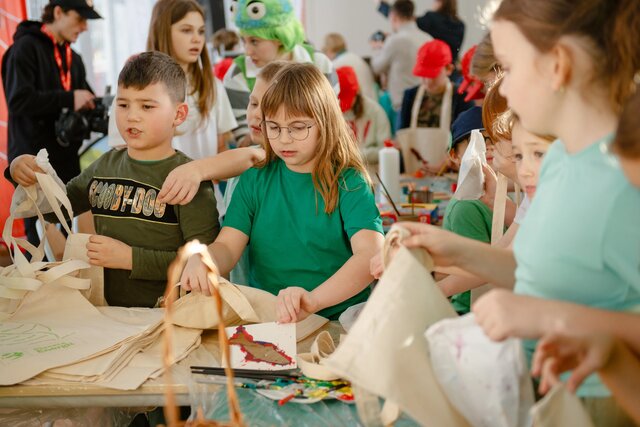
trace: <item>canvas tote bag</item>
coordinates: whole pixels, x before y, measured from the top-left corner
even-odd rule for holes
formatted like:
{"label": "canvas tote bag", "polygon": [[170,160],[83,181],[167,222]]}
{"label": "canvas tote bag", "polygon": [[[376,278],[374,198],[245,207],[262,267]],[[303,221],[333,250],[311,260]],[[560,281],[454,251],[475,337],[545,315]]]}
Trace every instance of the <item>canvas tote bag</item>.
{"label": "canvas tote bag", "polygon": [[424,86],[419,85],[412,109],[410,127],[405,129],[397,130],[396,137],[401,149],[406,173],[412,174],[421,168],[422,164],[410,150],[414,148],[421,156],[425,160],[431,165],[438,165],[445,160],[449,144],[449,140],[452,110],[452,92],[453,90],[451,82],[447,82],[441,108],[440,120],[439,127],[433,128],[417,127],[418,116],[425,92]]}
{"label": "canvas tote bag", "polygon": [[429,326],[442,319],[456,316],[455,312],[435,283],[431,275],[432,262],[427,252],[419,249],[408,249],[399,243],[408,232],[395,224],[388,234],[385,243],[385,254],[395,245],[398,251],[385,268],[384,273],[352,328],[331,356],[323,360],[323,364],[354,384],[357,388],[392,402],[421,424],[445,427],[469,426],[466,421],[448,401],[435,376],[430,363],[428,344],[423,335]]}
{"label": "canvas tote bag", "polygon": [[533,420],[533,427],[553,427],[570,426],[593,427],[593,423],[583,406],[578,397],[568,392],[563,383],[557,383],[552,390],[531,409],[531,416]]}
{"label": "canvas tote bag", "polygon": [[[89,266],[84,242],[79,242],[72,237],[67,243],[69,254],[63,262],[43,262],[44,254],[44,238],[37,248],[24,239],[16,238],[11,234],[14,220],[35,214],[44,223],[41,204],[44,197],[69,235],[74,236],[65,220],[61,207],[65,208],[69,217],[73,217],[71,205],[64,191],[49,174],[36,173],[37,184],[26,188],[20,186],[16,192],[21,199],[20,203],[12,203],[11,214],[7,220],[2,235],[4,240],[14,249],[11,255],[14,263],[8,267],[0,268],[0,320],[9,318],[20,306],[25,296],[30,292],[38,290],[42,285],[51,283],[89,292],[92,284],[91,278],[95,277],[96,282],[102,283],[102,268]],[[20,248],[24,249],[31,254],[31,261],[27,260]],[[76,256],[71,256],[73,252]]]}

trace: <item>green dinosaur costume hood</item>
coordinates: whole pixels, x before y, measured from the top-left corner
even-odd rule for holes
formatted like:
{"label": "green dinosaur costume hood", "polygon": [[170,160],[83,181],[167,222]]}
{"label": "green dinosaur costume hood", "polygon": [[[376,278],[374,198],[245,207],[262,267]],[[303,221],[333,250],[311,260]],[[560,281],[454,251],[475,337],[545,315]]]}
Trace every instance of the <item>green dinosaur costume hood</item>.
{"label": "green dinosaur costume hood", "polygon": [[278,40],[282,45],[284,50],[288,52],[292,50],[295,46],[304,42],[305,35],[302,25],[295,15],[293,8],[289,0],[239,0],[232,3],[232,7],[235,17],[235,23],[242,35],[255,37],[268,40]]}

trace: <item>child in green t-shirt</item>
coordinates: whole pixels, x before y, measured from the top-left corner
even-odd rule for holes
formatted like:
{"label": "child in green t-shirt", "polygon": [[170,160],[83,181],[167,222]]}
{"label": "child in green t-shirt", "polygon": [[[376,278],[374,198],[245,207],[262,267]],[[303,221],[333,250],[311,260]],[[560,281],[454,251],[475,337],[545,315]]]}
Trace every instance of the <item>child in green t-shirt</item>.
{"label": "child in green t-shirt", "polygon": [[[375,203],[370,181],[357,146],[342,117],[338,102],[329,83],[320,71],[311,64],[288,64],[276,75],[261,101],[266,158],[258,167],[250,169],[241,176],[230,204],[221,233],[209,249],[222,274],[227,274],[234,266],[248,244],[251,259],[250,284],[278,295],[276,310],[280,322],[296,322],[315,312],[334,319],[349,306],[364,301],[368,295],[367,287],[373,279],[369,272],[369,260],[382,246],[383,238],[379,213]],[[191,257],[180,280],[184,288],[208,292],[204,266],[198,257]]]}
{"label": "child in green t-shirt", "polygon": [[[443,226],[444,229],[466,237],[486,243],[491,242],[493,212],[487,199],[486,203],[483,199],[473,200],[460,200],[452,198],[445,211]],[[483,129],[481,107],[474,107],[461,114],[454,122],[452,126],[452,145],[450,153],[453,163],[459,167],[460,163],[469,144],[471,132],[476,129]],[[452,296],[451,301],[454,308],[460,314],[468,313],[470,309],[470,290]],[[490,145],[488,145],[487,161],[491,162],[492,157],[489,153]],[[485,175],[492,173],[489,168],[485,167]]]}

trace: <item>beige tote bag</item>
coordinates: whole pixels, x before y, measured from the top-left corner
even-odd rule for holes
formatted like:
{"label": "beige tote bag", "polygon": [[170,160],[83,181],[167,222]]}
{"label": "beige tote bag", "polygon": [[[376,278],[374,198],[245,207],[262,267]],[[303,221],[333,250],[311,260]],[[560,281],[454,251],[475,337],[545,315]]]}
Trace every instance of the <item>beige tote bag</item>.
{"label": "beige tote bag", "polygon": [[578,397],[568,392],[563,383],[559,383],[554,386],[550,392],[531,409],[531,415],[533,422],[533,427],[561,427],[570,426],[593,427],[593,423],[583,406]]}
{"label": "beige tote bag", "polygon": [[[429,326],[442,319],[457,315],[432,278],[430,269],[431,260],[426,251],[415,249],[410,250],[399,244],[397,251],[346,338],[342,340],[333,354],[322,363],[361,389],[392,402],[421,424],[443,427],[454,427],[469,426],[466,421],[448,401],[435,376],[430,363],[428,344],[423,335]],[[386,250],[398,242],[406,230],[394,225],[385,242]]]}
{"label": "beige tote bag", "polygon": [[411,150],[413,149],[417,151],[423,159],[433,166],[440,165],[446,158],[450,137],[450,128],[452,112],[452,84],[448,81],[445,91],[441,108],[440,123],[438,128],[417,127],[418,116],[425,92],[424,86],[420,85],[417,92],[412,109],[410,128],[397,130],[396,137],[402,152],[406,174],[412,174],[421,168],[422,164]]}
{"label": "beige tote bag", "polygon": [[[69,253],[77,253],[79,256],[69,256],[62,262],[42,262],[44,255],[44,238],[37,248],[24,239],[16,238],[11,235],[14,219],[23,217],[28,213],[35,212],[43,224],[44,219],[37,200],[43,196],[50,205],[53,211],[69,235],[74,236],[66,223],[61,207],[66,209],[69,217],[73,217],[71,205],[63,190],[49,174],[35,173],[38,184],[26,188],[20,187],[27,196],[18,204],[12,204],[11,214],[5,224],[2,235],[4,240],[14,249],[12,254],[13,264],[7,267],[0,268],[0,320],[9,318],[17,311],[26,295],[30,292],[38,290],[42,285],[50,283],[64,286],[80,290],[89,291],[91,284],[91,276],[102,282],[102,268],[90,267],[86,254],[86,247],[82,253],[82,242],[78,243],[73,238],[68,241]],[[28,261],[19,248],[23,248],[32,255],[31,261]]]}

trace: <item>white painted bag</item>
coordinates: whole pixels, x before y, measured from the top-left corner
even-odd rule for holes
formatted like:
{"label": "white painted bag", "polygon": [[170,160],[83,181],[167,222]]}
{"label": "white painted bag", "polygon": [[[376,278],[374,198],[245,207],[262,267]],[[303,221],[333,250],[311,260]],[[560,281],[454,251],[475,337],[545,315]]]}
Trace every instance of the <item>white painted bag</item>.
{"label": "white painted bag", "polygon": [[455,319],[445,319],[431,326],[425,334],[430,350],[432,367],[439,382],[453,406],[462,414],[473,427],[512,427],[527,426],[531,424],[529,412],[534,403],[533,388],[521,343],[519,339],[510,339],[500,342],[492,341],[475,321],[475,316],[471,313]]}

